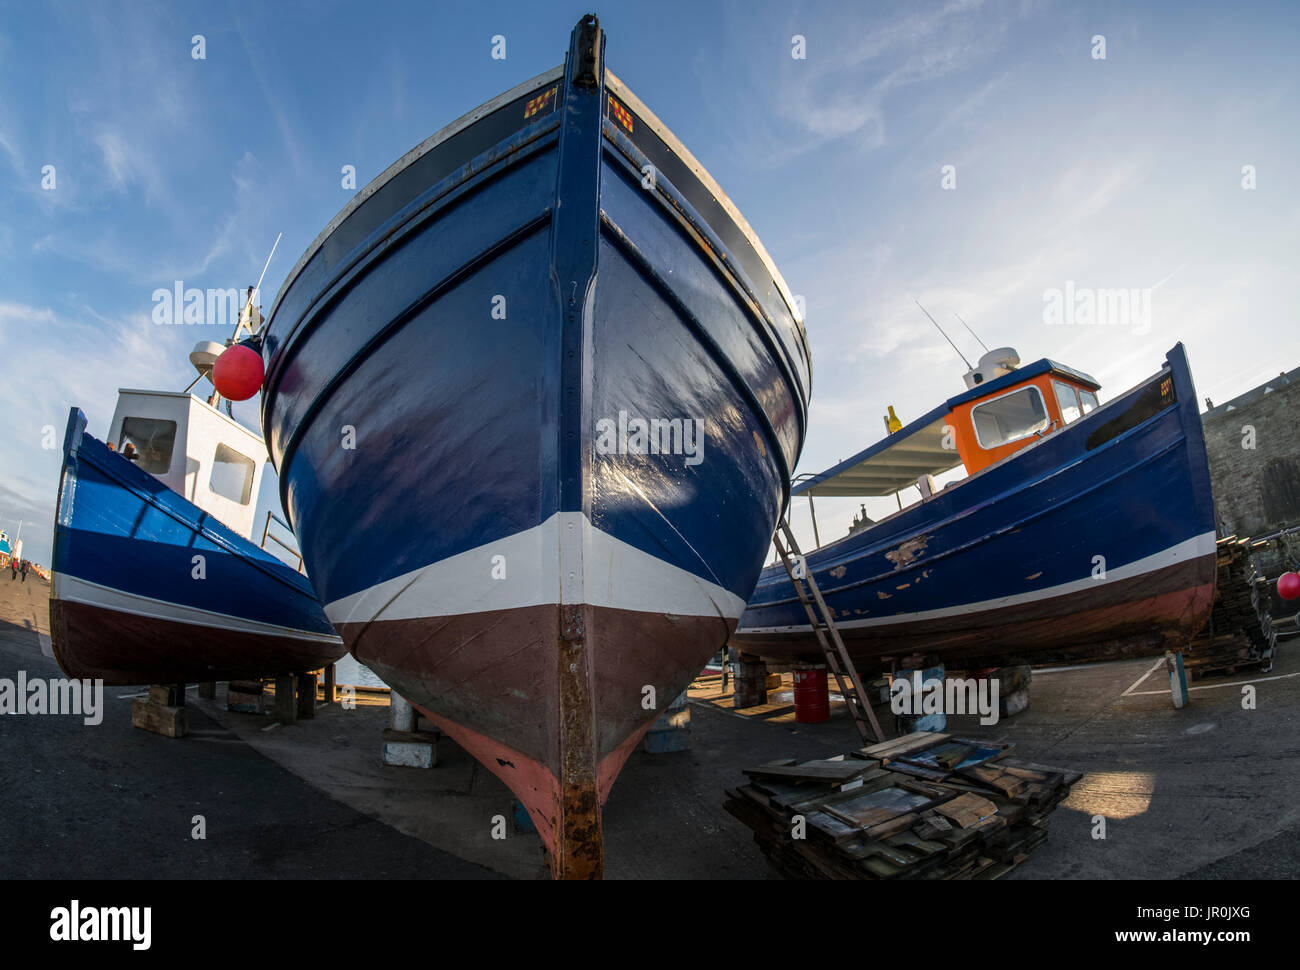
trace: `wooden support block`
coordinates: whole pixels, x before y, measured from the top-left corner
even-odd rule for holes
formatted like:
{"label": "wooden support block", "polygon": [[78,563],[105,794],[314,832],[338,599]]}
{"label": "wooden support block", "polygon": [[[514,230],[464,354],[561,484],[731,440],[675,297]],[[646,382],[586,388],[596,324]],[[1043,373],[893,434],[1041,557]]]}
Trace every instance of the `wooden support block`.
{"label": "wooden support block", "polygon": [[178,691],[176,685],[151,685],[148,692],[148,703],[164,706],[183,706],[184,691],[183,686]]}
{"label": "wooden support block", "polygon": [[132,723],[134,727],[172,738],[184,737],[187,732],[187,720],[185,708],[179,706],[158,704],[150,700],[137,698],[132,701]]}
{"label": "wooden support block", "polygon": [[275,710],[276,716],[280,723],[286,725],[296,723],[298,714],[295,685],[296,677],[291,674],[277,677],[275,681]]}
{"label": "wooden support block", "polygon": [[200,682],[198,686],[198,697],[205,699],[215,699],[216,695],[216,682]]}
{"label": "wooden support block", "polygon": [[315,714],[316,698],[317,675],[315,671],[296,674],[297,700],[297,716],[301,719],[313,718]]}
{"label": "wooden support block", "polygon": [[323,690],[325,704],[333,704],[337,702],[337,674],[335,664],[330,664],[324,669]]}
{"label": "wooden support block", "polygon": [[262,683],[258,681],[230,681],[228,685],[226,710],[243,713],[261,714],[265,713],[265,694]]}

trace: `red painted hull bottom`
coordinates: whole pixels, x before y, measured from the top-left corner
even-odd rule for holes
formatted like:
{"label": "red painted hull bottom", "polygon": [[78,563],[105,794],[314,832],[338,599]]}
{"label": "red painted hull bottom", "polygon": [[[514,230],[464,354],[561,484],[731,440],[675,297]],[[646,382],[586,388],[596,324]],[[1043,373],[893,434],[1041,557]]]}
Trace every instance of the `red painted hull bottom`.
{"label": "red painted hull bottom", "polygon": [[529,812],[550,855],[553,872],[566,876],[599,876],[604,863],[600,811],[622,766],[656,718],[690,683],[735,627],[735,619],[646,613],[602,607],[542,605],[511,610],[340,625],[338,629],[354,654],[512,789]]}
{"label": "red painted hull bottom", "polygon": [[346,651],[342,644],[283,636],[235,631],[223,627],[192,624],[138,615],[70,601],[50,599],[51,648],[59,665],[68,676],[79,679],[100,679],[107,685],[165,684],[246,679],[315,670],[337,661]]}
{"label": "red painted hull bottom", "polygon": [[[916,653],[937,656],[949,663],[970,668],[1018,664],[1101,659],[1154,652],[1190,639],[1202,629],[1213,608],[1216,574],[1214,554],[1156,570],[1133,579],[1103,584],[1094,589],[1018,605],[923,621],[906,621],[862,628],[838,627],[853,661],[865,672],[888,668],[888,660]],[[736,633],[730,642],[739,650],[777,664],[820,659],[821,652],[812,633],[754,634]]]}

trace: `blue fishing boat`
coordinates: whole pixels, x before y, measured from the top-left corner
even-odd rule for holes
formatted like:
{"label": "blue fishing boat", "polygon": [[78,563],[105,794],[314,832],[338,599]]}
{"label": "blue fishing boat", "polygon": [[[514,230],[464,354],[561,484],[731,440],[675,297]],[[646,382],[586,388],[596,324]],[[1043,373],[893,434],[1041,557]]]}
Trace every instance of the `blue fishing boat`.
{"label": "blue fishing boat", "polygon": [[[1154,376],[1102,406],[1097,381],[1047,358],[1024,366],[1010,349],[989,352],[967,376],[968,389],[860,453],[795,485],[796,496],[886,497],[917,486],[920,500],[873,523],[864,512],[847,535],[807,553],[805,559],[855,664],[869,671],[916,653],[935,655],[967,668],[1146,652],[1186,642],[1208,619],[1215,595],[1216,528],[1206,451],[1192,378],[1181,343]],[[819,645],[783,564],[766,567],[731,643],[742,651],[776,662],[821,661]],[[966,475],[938,488],[935,478],[963,467]]]}
{"label": "blue fishing boat", "polygon": [[186,393],[123,390],[110,428],[109,445],[87,434],[85,414],[73,407],[64,439],[64,460],[56,513],[50,603],[52,652],[69,677],[103,680],[107,684],[162,684],[251,678],[316,670],[337,660],[347,649],[329,624],[306,577],[247,538],[265,455],[258,437],[209,404]]}
{"label": "blue fishing boat", "polygon": [[289,517],[325,610],[354,653],[511,787],[535,821],[558,877],[596,876],[604,863],[600,807],[625,759],[654,721],[730,635],[758,576],[803,441],[810,374],[806,336],[787,288],[752,229],[701,165],[644,104],[604,66],[604,35],[590,15],[575,27],[566,61],[469,113],[413,149],[358,194],[307,250],[280,290],[264,335],[263,425]]}

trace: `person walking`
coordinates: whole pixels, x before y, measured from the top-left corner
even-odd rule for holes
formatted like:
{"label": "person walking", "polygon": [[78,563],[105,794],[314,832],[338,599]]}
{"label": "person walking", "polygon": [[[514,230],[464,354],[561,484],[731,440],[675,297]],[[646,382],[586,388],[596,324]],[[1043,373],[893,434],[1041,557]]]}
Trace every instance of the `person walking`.
{"label": "person walking", "polygon": [[12,556],[10,560],[11,574],[11,581],[17,578],[18,570],[18,563]]}
{"label": "person walking", "polygon": [[22,581],[24,584],[31,565],[29,561],[23,559],[20,570],[22,575]]}

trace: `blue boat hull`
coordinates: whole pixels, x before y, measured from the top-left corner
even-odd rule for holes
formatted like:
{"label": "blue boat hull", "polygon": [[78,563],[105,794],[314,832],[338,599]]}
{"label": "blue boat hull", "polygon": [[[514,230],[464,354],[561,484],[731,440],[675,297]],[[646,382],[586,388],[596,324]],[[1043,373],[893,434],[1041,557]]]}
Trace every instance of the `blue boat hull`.
{"label": "blue boat hull", "polygon": [[[1194,387],[1181,344],[1170,351],[1165,368],[1147,382],[1023,451],[862,531],[807,554],[807,562],[855,662],[869,671],[912,653],[933,654],[972,667],[1092,657],[1153,650],[1191,638],[1207,620],[1214,599],[1216,530],[1206,454]],[[819,646],[782,565],[765,568],[732,642],[742,651],[777,662],[821,661]]]}
{"label": "blue boat hull", "polygon": [[684,168],[642,187],[644,157],[615,110],[616,104],[648,143],[647,112],[601,70],[580,85],[572,51],[568,65],[512,92],[456,132],[416,150],[335,222],[285,285],[269,320],[263,426],[284,487],[284,502],[322,603],[354,653],[508,783],[528,808],[560,875],[597,875],[601,865],[599,806],[635,742],[732,632],[758,575],[802,443],[809,381],[806,342],[778,278],[766,270],[752,247],[737,257],[737,220],[691,204],[711,197],[704,180]]}
{"label": "blue boat hull", "polygon": [[115,684],[171,683],[239,679],[313,670],[334,662],[346,651],[303,576],[233,531],[85,432],[85,416],[75,407],[70,414],[56,518],[52,569],[51,644],[56,659],[69,676]]}

